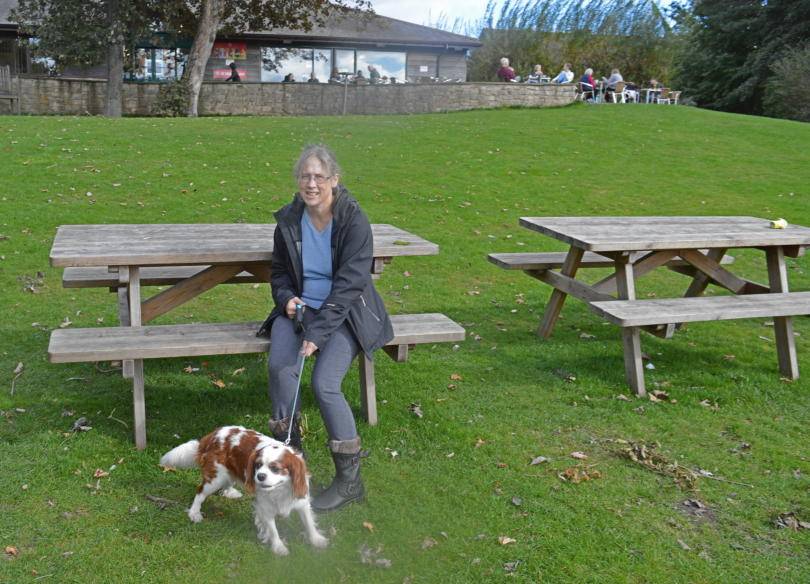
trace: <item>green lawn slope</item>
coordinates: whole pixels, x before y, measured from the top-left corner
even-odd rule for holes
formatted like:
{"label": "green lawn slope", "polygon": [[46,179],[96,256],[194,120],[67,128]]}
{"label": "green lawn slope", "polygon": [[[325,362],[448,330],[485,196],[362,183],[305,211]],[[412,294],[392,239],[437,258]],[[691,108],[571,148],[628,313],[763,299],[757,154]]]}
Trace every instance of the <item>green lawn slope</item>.
{"label": "green lawn slope", "polygon": [[[785,512],[810,522],[810,387],[806,377],[792,383],[779,380],[771,322],[761,320],[696,323],[667,341],[645,335],[641,343],[655,369],[647,371],[648,388],[668,392],[669,401],[636,400],[625,386],[619,329],[605,324],[578,301],[567,302],[553,338],[541,342],[534,333],[550,289],[525,275],[500,270],[485,260],[488,252],[563,250],[561,244],[517,226],[520,215],[750,215],[810,226],[810,125],[676,107],[628,105],[390,117],[138,119],[0,117],[0,547],[0,582],[442,582],[809,582],[810,530],[777,529],[774,519]],[[50,331],[69,320],[74,328],[115,324],[115,298],[106,289],[66,290],[47,260],[55,229],[66,223],[272,222],[272,212],[290,199],[295,187],[290,170],[303,144],[329,143],[344,167],[343,179],[374,222],[394,224],[439,244],[438,256],[396,259],[376,283],[392,313],[443,312],[467,328],[464,343],[418,347],[406,364],[377,359],[380,425],[361,425],[368,502],[319,518],[332,544],[321,552],[305,544],[298,519],[279,522],[292,554],[280,559],[256,541],[249,500],[208,499],[205,522],[194,526],[184,514],[199,479],[194,471],[163,472],[158,457],[174,445],[228,423],[265,429],[269,412],[264,358],[258,355],[148,361],[145,366],[149,447],[138,453],[132,444],[130,383],[105,364],[50,365],[45,357]],[[157,320],[161,323],[261,319],[271,307],[268,286],[223,286]],[[668,461],[724,479],[698,478],[695,491],[620,456],[628,441],[652,443]],[[306,446],[315,483],[331,478],[323,425],[305,383]],[[681,294],[689,281],[673,273],[654,273],[638,282],[639,296]],[[767,282],[763,252],[737,251],[734,269],[745,277]],[[800,369],[810,376],[810,320],[795,318]],[[807,259],[788,259],[792,290],[810,290]],[[353,368],[343,385],[351,403],[358,404],[358,374]],[[576,483],[559,478],[575,465],[593,479]],[[83,415],[93,430],[72,434],[68,430]],[[169,501],[163,509],[147,496]]]}

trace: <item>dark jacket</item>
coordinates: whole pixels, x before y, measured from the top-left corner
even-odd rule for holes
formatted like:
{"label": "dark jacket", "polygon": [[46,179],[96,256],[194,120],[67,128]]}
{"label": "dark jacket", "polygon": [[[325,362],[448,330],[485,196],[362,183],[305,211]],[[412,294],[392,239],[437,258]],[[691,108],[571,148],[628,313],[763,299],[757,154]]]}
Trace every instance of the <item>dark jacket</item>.
{"label": "dark jacket", "polygon": [[[371,275],[373,256],[373,237],[369,221],[357,202],[341,184],[335,190],[331,244],[332,250],[332,288],[315,319],[308,326],[303,338],[321,348],[336,329],[346,321],[367,357],[389,342],[394,337],[392,326],[383,302],[373,285]],[[277,222],[274,237],[274,248],[272,260],[271,288],[275,306],[257,334],[268,337],[274,319],[280,316],[286,318],[285,308],[288,301],[295,296],[301,298],[303,291],[303,276],[301,218],[306,206],[296,195],[293,201],[274,214]]]}

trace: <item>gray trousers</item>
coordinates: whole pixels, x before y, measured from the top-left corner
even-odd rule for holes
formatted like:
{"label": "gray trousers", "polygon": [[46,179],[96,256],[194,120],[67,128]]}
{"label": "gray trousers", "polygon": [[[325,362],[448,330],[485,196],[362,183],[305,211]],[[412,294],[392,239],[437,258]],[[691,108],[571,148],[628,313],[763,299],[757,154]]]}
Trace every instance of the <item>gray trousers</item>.
{"label": "gray trousers", "polygon": [[[331,443],[354,440],[358,437],[354,416],[341,388],[342,381],[359,350],[357,342],[344,322],[316,354],[314,367],[312,372],[311,385]],[[291,410],[298,381],[299,353],[303,340],[303,333],[295,334],[293,321],[282,316],[274,320],[271,331],[271,347],[268,360],[269,378],[269,392],[273,419],[282,420],[292,415]],[[305,314],[305,324],[314,317],[309,309]],[[299,394],[298,410],[302,399]],[[305,389],[302,383],[302,394]]]}

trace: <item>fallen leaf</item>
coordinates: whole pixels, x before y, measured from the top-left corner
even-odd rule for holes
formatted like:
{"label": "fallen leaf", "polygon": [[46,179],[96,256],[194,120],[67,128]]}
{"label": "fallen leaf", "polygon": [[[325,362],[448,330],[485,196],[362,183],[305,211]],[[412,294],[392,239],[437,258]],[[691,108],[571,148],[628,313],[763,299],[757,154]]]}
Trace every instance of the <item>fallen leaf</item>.
{"label": "fallen leaf", "polygon": [[623,394],[618,394],[615,398],[616,400],[625,401],[630,401],[628,397]]}
{"label": "fallen leaf", "polygon": [[775,526],[778,528],[785,528],[797,531],[801,529],[810,529],[810,522],[799,520],[794,512],[788,512],[784,513],[780,513],[774,521]]}
{"label": "fallen leaf", "polygon": [[173,505],[177,505],[180,504],[176,501],[148,494],[145,495],[146,499],[152,502],[161,510]]}
{"label": "fallen leaf", "polygon": [[9,545],[5,547],[5,553],[10,556],[15,557],[19,556],[19,551],[17,547]]}
{"label": "fallen leaf", "polygon": [[585,332],[582,332],[579,336],[580,339],[587,340],[596,338],[595,335],[590,334]]}
{"label": "fallen leaf", "polygon": [[403,271],[403,276],[406,277],[410,277],[412,275],[409,271],[405,271],[404,273]]}
{"label": "fallen leaf", "polygon": [[161,469],[162,469],[164,473],[172,472],[176,472],[176,467],[169,465],[159,465]]}
{"label": "fallen leaf", "polygon": [[361,525],[369,531],[372,532],[375,530],[374,526],[371,522],[365,521]]}
{"label": "fallen leaf", "polygon": [[220,379],[215,379],[217,380],[212,380],[212,384],[221,389],[225,389],[226,385],[224,381]]}
{"label": "fallen leaf", "polygon": [[232,372],[232,376],[236,376],[240,375],[246,371],[246,368],[244,367],[240,367]]}
{"label": "fallen leaf", "polygon": [[14,375],[19,375],[23,372],[24,366],[23,362],[19,362],[14,370]]}
{"label": "fallen leaf", "polygon": [[512,506],[513,505],[517,507],[518,507],[522,505],[522,498],[516,496],[511,499]]}
{"label": "fallen leaf", "polygon": [[415,415],[416,417],[421,418],[423,417],[423,413],[421,409],[421,405],[418,403],[411,403],[409,407],[409,411]]}
{"label": "fallen leaf", "polygon": [[505,562],[503,565],[505,572],[510,573],[514,573],[521,562],[520,560],[516,560],[516,561],[509,562]]}
{"label": "fallen leaf", "polygon": [[480,447],[486,443],[483,439],[479,438],[478,438],[474,446],[475,448],[479,448]]}
{"label": "fallen leaf", "polygon": [[423,541],[421,545],[421,549],[424,550],[429,549],[437,545],[437,541],[431,537],[426,537]]}
{"label": "fallen leaf", "polygon": [[72,321],[70,321],[69,317],[65,317],[63,321],[63,322],[58,325],[60,329],[66,328],[72,324]]}
{"label": "fallen leaf", "polygon": [[89,425],[89,420],[85,417],[81,417],[74,421],[71,430],[73,432],[79,432],[88,431],[93,428]]}
{"label": "fallen leaf", "polygon": [[731,361],[735,359],[736,358],[735,355],[731,354],[726,354],[724,355],[723,355],[722,359],[726,361]]}
{"label": "fallen leaf", "polygon": [[189,374],[199,371],[199,368],[192,367],[191,364],[183,369],[183,371]]}
{"label": "fallen leaf", "polygon": [[101,469],[96,469],[93,475],[94,478],[101,478],[109,476],[109,472],[107,472]]}
{"label": "fallen leaf", "polygon": [[682,540],[680,539],[676,539],[677,543],[680,545],[683,550],[687,551],[691,550],[691,547]]}
{"label": "fallen leaf", "polygon": [[463,378],[460,374],[454,373],[450,375],[450,379],[454,381],[459,381],[463,380]]}
{"label": "fallen leaf", "polygon": [[562,473],[559,473],[557,477],[564,481],[576,484],[594,479],[601,478],[601,473],[597,470],[592,470],[579,466],[566,468]]}
{"label": "fallen leaf", "polygon": [[583,460],[588,459],[588,456],[582,452],[578,451],[576,451],[571,453],[571,457],[577,459]]}
{"label": "fallen leaf", "polygon": [[563,369],[555,369],[553,372],[555,375],[567,382],[572,382],[576,381],[576,377],[574,374]]}
{"label": "fallen leaf", "polygon": [[713,402],[708,399],[704,399],[698,404],[714,411],[718,411],[720,409],[719,406],[716,401]]}
{"label": "fallen leaf", "polygon": [[533,458],[529,464],[533,466],[547,462],[549,460],[547,457],[543,456],[538,456],[534,458]]}
{"label": "fallen leaf", "polygon": [[514,543],[516,543],[516,540],[510,537],[503,535],[498,538],[498,543],[502,545],[506,545]]}

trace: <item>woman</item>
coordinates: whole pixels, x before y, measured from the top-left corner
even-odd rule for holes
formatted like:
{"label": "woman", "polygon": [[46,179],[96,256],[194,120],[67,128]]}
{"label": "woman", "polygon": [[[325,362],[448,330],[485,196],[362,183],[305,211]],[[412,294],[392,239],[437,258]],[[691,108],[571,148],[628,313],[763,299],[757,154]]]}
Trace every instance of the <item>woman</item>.
{"label": "woman", "polygon": [[[323,145],[311,145],[304,149],[294,169],[298,190],[292,202],[277,212],[272,263],[271,288],[275,306],[259,332],[264,335],[270,330],[269,391],[272,407],[270,430],[277,439],[284,440],[292,423],[292,445],[301,450],[301,437],[297,413],[291,411],[298,383],[299,359],[319,353],[312,372],[311,385],[323,419],[336,472],[331,485],[311,502],[316,511],[333,510],[365,496],[360,474],[360,441],[351,409],[341,390],[341,383],[352,361],[361,350],[367,358],[393,338],[393,330],[383,302],[372,283],[373,239],[370,224],[358,203],[340,183],[340,169],[332,152]],[[297,307],[303,307],[303,328],[294,323]]]}
{"label": "woman", "polygon": [[571,63],[565,63],[562,70],[560,72],[557,77],[552,80],[552,83],[569,83],[573,81],[574,74],[571,70]]}
{"label": "woman", "polygon": [[595,99],[596,94],[595,91],[595,81],[593,77],[593,68],[587,68],[584,73],[579,82],[580,89],[583,99]]}
{"label": "woman", "polygon": [[544,74],[542,70],[542,66],[540,64],[536,64],[532,72],[528,75],[526,79],[526,83],[535,84],[539,84],[543,80]]}
{"label": "woman", "polygon": [[515,73],[513,68],[509,64],[509,59],[504,57],[500,59],[500,67],[497,72],[497,76],[501,81],[508,82],[515,80]]}

